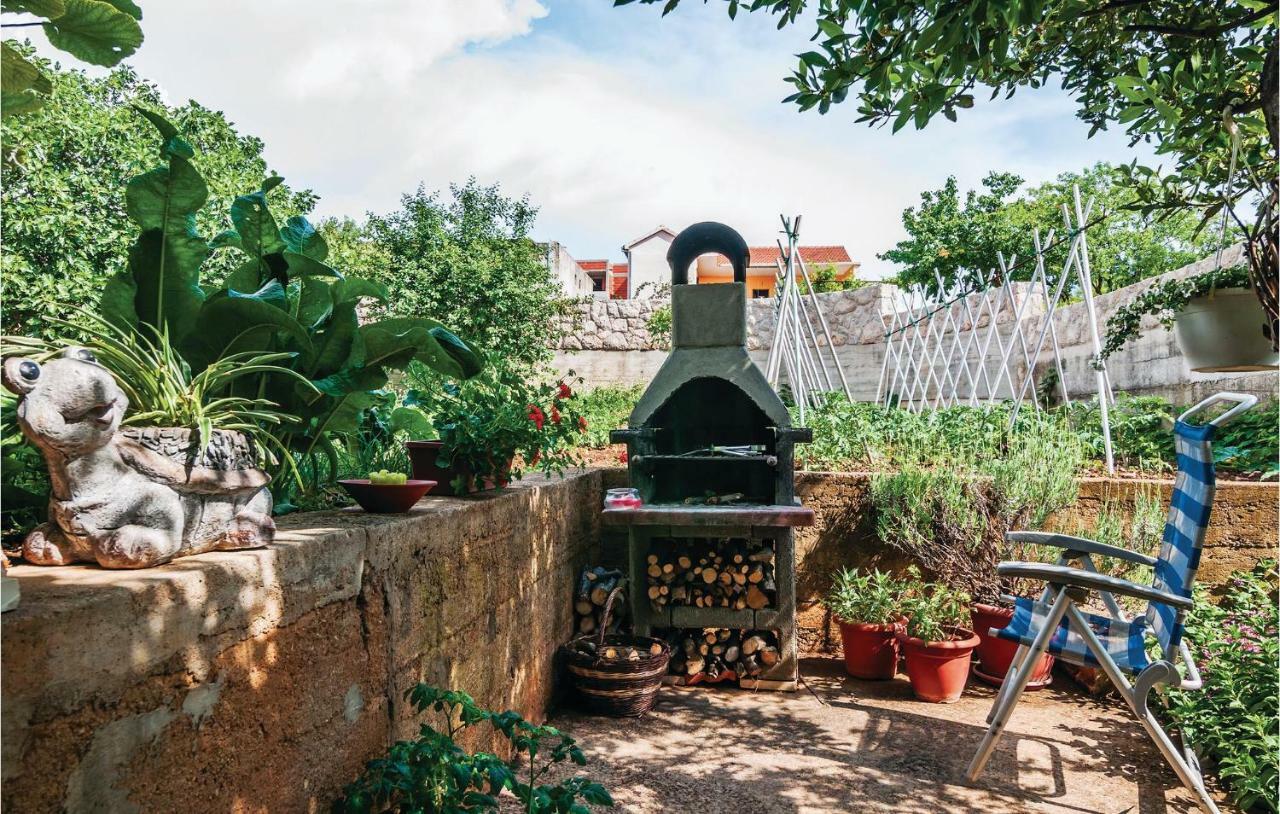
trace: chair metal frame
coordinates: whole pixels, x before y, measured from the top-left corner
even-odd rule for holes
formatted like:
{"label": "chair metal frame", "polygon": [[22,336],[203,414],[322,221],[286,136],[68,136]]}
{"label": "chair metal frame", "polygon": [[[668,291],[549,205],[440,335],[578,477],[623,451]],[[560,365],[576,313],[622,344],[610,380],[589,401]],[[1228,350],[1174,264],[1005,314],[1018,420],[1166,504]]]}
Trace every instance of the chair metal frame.
{"label": "chair metal frame", "polygon": [[[968,780],[975,781],[990,759],[1031,676],[1063,619],[1077,632],[1184,785],[1195,794],[1204,810],[1217,814],[1219,810],[1205,787],[1199,763],[1187,742],[1180,751],[1158,721],[1150,706],[1150,693],[1158,687],[1175,686],[1184,690],[1200,690],[1203,684],[1184,634],[1175,648],[1167,645],[1158,660],[1152,662],[1130,682],[1093,630],[1071,594],[1081,589],[1098,592],[1113,619],[1130,622],[1114,597],[1118,594],[1176,608],[1179,625],[1193,606],[1190,597],[1098,573],[1092,555],[1113,557],[1155,569],[1157,558],[1078,537],[1040,532],[1018,531],[1007,534],[1008,541],[1052,546],[1063,550],[1056,564],[1021,562],[1002,562],[996,571],[1002,576],[1043,581],[1047,584],[1039,601],[1053,604],[1030,645],[1020,644],[987,718],[989,727],[967,770]],[[1237,402],[1235,406],[1207,423],[1217,428],[1256,405],[1256,396],[1220,392],[1205,399],[1178,416],[1180,423],[1219,401]],[[1181,659],[1187,674],[1180,676],[1173,659]],[[1071,561],[1080,561],[1081,568],[1070,567]]]}

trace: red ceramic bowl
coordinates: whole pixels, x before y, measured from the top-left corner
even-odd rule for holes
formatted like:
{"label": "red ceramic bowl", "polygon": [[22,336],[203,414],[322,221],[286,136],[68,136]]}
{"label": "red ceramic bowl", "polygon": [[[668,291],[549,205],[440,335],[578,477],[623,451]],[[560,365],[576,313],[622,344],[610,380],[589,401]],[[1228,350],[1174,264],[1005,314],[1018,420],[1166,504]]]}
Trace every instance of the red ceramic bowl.
{"label": "red ceramic bowl", "polygon": [[434,480],[408,480],[403,484],[373,484],[367,479],[350,479],[338,481],[365,511],[371,513],[403,513],[409,511],[417,501],[438,484]]}

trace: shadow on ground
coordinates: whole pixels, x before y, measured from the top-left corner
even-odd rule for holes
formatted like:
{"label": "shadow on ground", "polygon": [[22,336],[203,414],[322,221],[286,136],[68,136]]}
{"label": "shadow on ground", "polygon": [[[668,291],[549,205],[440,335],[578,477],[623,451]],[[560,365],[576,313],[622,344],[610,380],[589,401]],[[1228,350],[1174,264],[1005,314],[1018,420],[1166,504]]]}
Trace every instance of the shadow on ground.
{"label": "shadow on ground", "polygon": [[780,812],[1055,812],[1157,814],[1196,811],[1190,795],[1183,790],[1127,709],[1102,703],[1076,692],[1061,675],[1052,687],[1026,696],[984,775],[973,785],[964,780],[964,771],[983,733],[994,691],[974,682],[957,705],[937,705],[914,701],[904,675],[891,682],[865,682],[847,678],[835,660],[813,659],[801,664],[806,686],[797,693],[755,693],[734,689],[664,688],[654,711],[640,720],[601,719],[575,709],[562,709],[552,721],[578,738],[591,759],[585,771],[611,789],[620,810],[631,812]]}

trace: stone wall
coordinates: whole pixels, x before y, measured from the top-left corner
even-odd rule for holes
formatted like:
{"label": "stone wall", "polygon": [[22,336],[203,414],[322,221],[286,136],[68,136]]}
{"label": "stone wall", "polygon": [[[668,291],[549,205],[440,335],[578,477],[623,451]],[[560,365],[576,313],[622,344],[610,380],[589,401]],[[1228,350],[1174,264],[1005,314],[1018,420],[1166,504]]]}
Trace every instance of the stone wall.
{"label": "stone wall", "polygon": [[295,812],[327,810],[336,793],[394,740],[411,736],[419,725],[403,695],[418,680],[466,690],[483,705],[541,719],[553,695],[553,655],[572,632],[571,586],[598,539],[601,478],[596,471],[559,480],[528,479],[500,494],[464,499],[427,497],[409,516],[370,516],[352,510],[281,517],[278,541],[266,550],[206,554],[145,571],[106,571],[95,567],[13,568],[22,592],[20,606],[0,619],[3,642],[3,810],[18,812]]}
{"label": "stone wall", "polygon": [[[796,477],[796,495],[817,514],[815,526],[797,531],[797,583],[798,639],[803,653],[839,653],[839,632],[821,600],[830,585],[831,573],[842,567],[900,570],[910,564],[902,555],[880,542],[874,529],[875,517],[869,499],[870,474],[864,473],[801,472]],[[1251,568],[1261,558],[1275,556],[1275,542],[1280,533],[1280,483],[1219,482],[1212,523],[1206,539],[1198,580],[1209,585],[1222,586],[1233,571]],[[1049,518],[1045,527],[1066,531],[1092,528],[1101,507],[1106,504],[1114,511],[1130,511],[1137,493],[1158,494],[1166,507],[1173,481],[1102,478],[1082,479],[1076,503]],[[618,567],[625,565],[625,531],[605,528],[601,556],[604,564]],[[604,472],[604,487],[626,486],[626,470],[613,468]]]}
{"label": "stone wall", "polygon": [[[585,303],[580,306],[581,328],[573,331],[556,351],[555,364],[560,371],[575,370],[591,386],[644,384],[651,380],[666,354],[648,333],[647,322],[658,302],[653,300],[616,300]],[[1146,317],[1142,334],[1107,360],[1114,391],[1162,396],[1180,404],[1193,402],[1211,393],[1229,389],[1273,398],[1276,390],[1275,372],[1246,374],[1200,374],[1189,371],[1174,336],[1151,317]],[[885,354],[884,332],[901,302],[894,286],[876,283],[856,290],[817,295],[831,333],[832,345],[855,400],[875,400]],[[1072,397],[1088,397],[1097,391],[1091,360],[1094,352],[1084,303],[1076,303],[1060,308],[1054,317],[1068,390]],[[1015,315],[1022,308],[1022,333],[1033,345],[1044,322],[1043,300],[1033,296],[1025,308],[1020,304],[1031,295],[1029,283],[1014,283],[1010,302],[1003,303],[997,315],[1001,340],[1007,344],[1015,340]],[[1210,257],[1165,275],[1095,298],[1099,328],[1105,334],[1106,321],[1115,311],[1161,280],[1190,276],[1212,270],[1214,259]],[[761,299],[748,301],[748,349],[753,360],[763,367],[773,336],[775,300]],[[940,324],[949,319],[965,330],[974,316],[980,328],[987,327],[989,316],[979,308],[979,295],[973,295],[934,317]],[[1036,359],[1037,380],[1053,365],[1049,342]],[[1224,266],[1243,262],[1240,246],[1224,252]],[[833,383],[839,386],[839,375],[825,351],[821,356]],[[820,323],[811,325],[820,346],[827,346]],[[1014,375],[1019,384],[1026,365],[1014,363]],[[976,348],[968,354],[975,371],[978,356]],[[992,375],[997,365],[992,352],[989,363]],[[998,391],[1007,397],[1007,385]]]}

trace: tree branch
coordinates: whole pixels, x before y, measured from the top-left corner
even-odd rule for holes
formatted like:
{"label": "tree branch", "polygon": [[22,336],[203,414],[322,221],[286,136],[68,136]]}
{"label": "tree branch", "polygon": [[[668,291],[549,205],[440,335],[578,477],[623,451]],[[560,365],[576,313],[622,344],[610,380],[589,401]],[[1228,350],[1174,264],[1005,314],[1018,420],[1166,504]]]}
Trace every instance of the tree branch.
{"label": "tree branch", "polygon": [[43,22],[28,22],[24,23],[14,23],[0,24],[0,28],[16,28],[42,26],[46,23]]}
{"label": "tree branch", "polygon": [[1123,30],[1131,32],[1141,32],[1192,38],[1213,38],[1276,13],[1278,5],[1274,3],[1267,7],[1256,11],[1234,21],[1202,29],[1192,29],[1175,26],[1159,25],[1134,24],[1125,26]]}
{"label": "tree branch", "polygon": [[1112,0],[1102,6],[1086,11],[1079,15],[1082,18],[1100,15],[1121,9],[1135,6],[1144,5],[1153,0]]}

